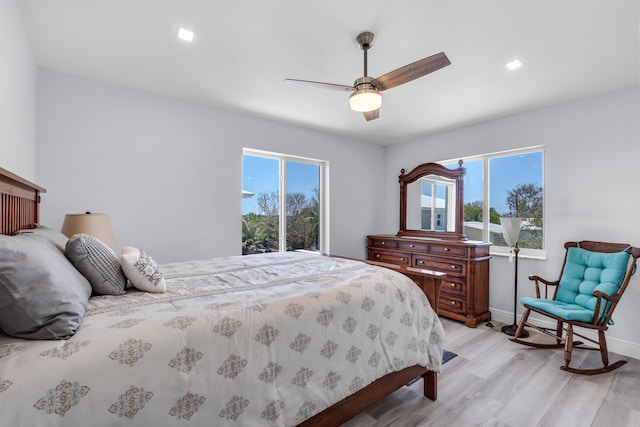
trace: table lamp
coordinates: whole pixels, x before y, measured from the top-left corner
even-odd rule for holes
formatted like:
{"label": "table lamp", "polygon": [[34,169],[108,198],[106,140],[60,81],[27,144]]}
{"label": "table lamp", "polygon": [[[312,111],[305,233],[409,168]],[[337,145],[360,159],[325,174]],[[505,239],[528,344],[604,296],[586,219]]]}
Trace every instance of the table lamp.
{"label": "table lamp", "polygon": [[108,215],[103,213],[95,213],[87,212],[83,214],[66,214],[62,227],[61,232],[69,238],[76,234],[88,234],[100,240],[111,247],[115,242],[114,236],[110,220]]}

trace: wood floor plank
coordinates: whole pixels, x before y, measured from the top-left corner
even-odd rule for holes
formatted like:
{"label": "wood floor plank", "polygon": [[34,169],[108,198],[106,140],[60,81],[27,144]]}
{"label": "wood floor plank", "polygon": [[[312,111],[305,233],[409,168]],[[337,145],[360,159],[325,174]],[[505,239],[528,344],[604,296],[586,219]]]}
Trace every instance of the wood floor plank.
{"label": "wood floor plank", "polygon": [[640,425],[640,419],[637,419],[637,424],[630,424],[639,413],[630,409],[626,406],[617,402],[611,401],[605,399],[601,405],[600,405],[591,425],[596,426],[615,426],[636,425]]}
{"label": "wood floor plank", "polygon": [[[629,361],[626,365],[611,373],[614,376],[606,396],[608,400],[615,401],[640,413],[640,361],[629,358],[624,358]],[[616,360],[621,357],[616,355],[613,360]]]}
{"label": "wood floor plank", "polygon": [[[593,376],[576,375],[558,369],[563,363],[563,350],[536,349],[511,342],[500,330],[501,323],[493,321],[494,329],[481,324],[476,328],[469,328],[458,322],[442,319],[447,337],[445,348],[459,355],[443,366],[439,379],[438,400],[434,402],[422,397],[422,380],[404,387],[345,424],[346,427],[465,427],[469,426],[492,427],[537,427],[548,426],[637,427],[640,423],[640,360],[628,358],[628,363],[614,372]],[[599,353],[575,350],[572,359],[572,366],[592,366],[599,364]],[[543,335],[532,332],[532,339],[544,339]],[[619,356],[611,355],[610,360],[618,360]]]}
{"label": "wood floor plank", "polygon": [[584,377],[577,378],[574,376],[566,385],[558,396],[547,410],[541,420],[540,425],[545,426],[559,425],[566,426],[591,426],[599,408],[603,403],[607,388],[591,381]]}

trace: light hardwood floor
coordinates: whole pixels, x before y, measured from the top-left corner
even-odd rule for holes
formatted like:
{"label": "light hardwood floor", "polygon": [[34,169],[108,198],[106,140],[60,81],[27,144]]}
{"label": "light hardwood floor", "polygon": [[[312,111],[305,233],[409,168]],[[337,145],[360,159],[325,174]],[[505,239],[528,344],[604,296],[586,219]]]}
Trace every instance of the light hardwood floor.
{"label": "light hardwood floor", "polygon": [[[456,322],[442,318],[447,337],[445,348],[459,355],[443,366],[443,370],[439,377],[438,400],[434,402],[422,397],[422,381],[404,387],[343,425],[343,427],[387,426],[394,427],[416,426],[449,427],[485,426],[506,427],[546,426],[577,427],[593,426],[611,427],[640,426],[640,361],[610,353],[610,362],[623,358],[630,362],[611,373],[589,376],[571,374],[558,369],[563,363],[563,350],[532,349],[512,342],[500,330],[502,324],[494,321],[494,328],[487,327],[484,322],[474,330]],[[572,366],[596,366],[600,357],[598,351],[573,350]]]}

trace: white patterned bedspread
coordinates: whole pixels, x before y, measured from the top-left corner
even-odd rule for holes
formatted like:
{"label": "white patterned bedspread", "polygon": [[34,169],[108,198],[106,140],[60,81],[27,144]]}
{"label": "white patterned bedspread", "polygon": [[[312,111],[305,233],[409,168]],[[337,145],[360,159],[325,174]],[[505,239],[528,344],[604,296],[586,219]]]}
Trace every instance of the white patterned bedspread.
{"label": "white patterned bedspread", "polygon": [[129,290],[125,296],[92,297],[83,324],[75,336],[65,341],[29,341],[0,335],[0,415],[2,426],[253,426],[258,425],[293,426],[394,370],[418,364],[439,373],[445,333],[422,291],[410,280],[398,273],[351,260],[290,252],[225,258],[163,265],[168,291],[160,295]]}

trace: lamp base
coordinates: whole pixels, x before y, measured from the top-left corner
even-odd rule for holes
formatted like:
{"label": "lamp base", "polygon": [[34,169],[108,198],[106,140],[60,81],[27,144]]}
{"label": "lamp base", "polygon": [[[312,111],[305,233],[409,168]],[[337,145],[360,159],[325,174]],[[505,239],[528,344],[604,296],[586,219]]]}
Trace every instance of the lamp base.
{"label": "lamp base", "polygon": [[[515,336],[515,333],[519,325],[513,324],[510,325],[506,325],[502,327],[501,331],[506,334],[511,336]],[[518,338],[526,338],[529,336],[529,332],[527,330],[523,329],[520,334]]]}

